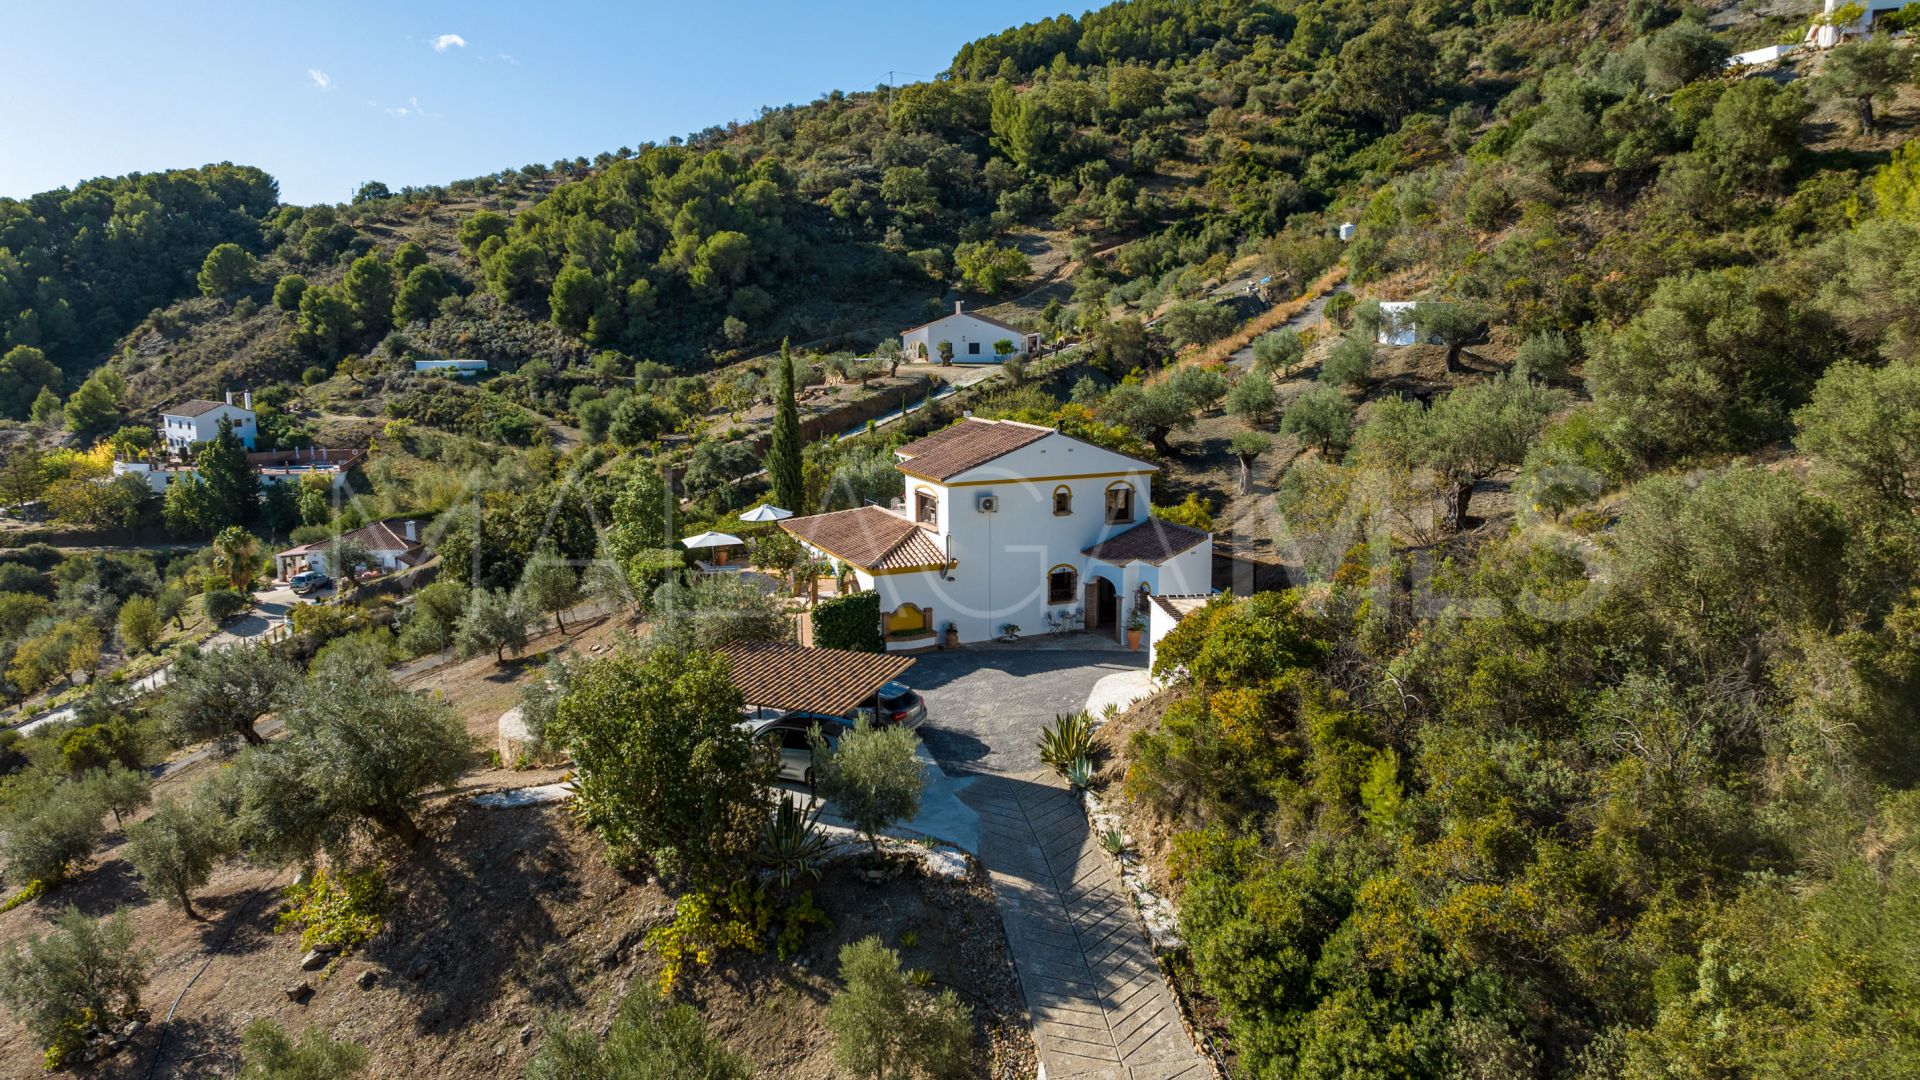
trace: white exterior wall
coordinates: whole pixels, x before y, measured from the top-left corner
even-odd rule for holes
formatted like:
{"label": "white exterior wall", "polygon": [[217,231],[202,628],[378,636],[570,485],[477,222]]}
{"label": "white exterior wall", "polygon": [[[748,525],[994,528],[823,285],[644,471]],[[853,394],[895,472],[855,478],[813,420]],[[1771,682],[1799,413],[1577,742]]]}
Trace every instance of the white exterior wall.
{"label": "white exterior wall", "polygon": [[197,442],[210,442],[217,436],[220,419],[232,418],[234,433],[249,450],[254,449],[257,426],[254,412],[237,406],[223,404],[214,409],[195,417],[162,414],[160,433],[166,445],[171,449],[182,450]]}
{"label": "white exterior wall", "polygon": [[1825,0],[1823,14],[1829,16],[1838,8],[1848,2],[1857,3],[1865,10],[1862,18],[1847,26],[1816,25],[1809,30],[1808,36],[1819,48],[1830,48],[1847,38],[1862,36],[1870,32],[1876,13],[1901,9],[1909,0]]}
{"label": "white exterior wall", "polygon": [[1181,554],[1154,568],[1157,572],[1152,592],[1156,595],[1203,595],[1212,593],[1212,545],[1210,541]]}
{"label": "white exterior wall", "polygon": [[[115,461],[111,469],[114,476],[135,475],[142,477],[154,494],[163,495],[175,478],[193,470],[182,468],[156,469],[146,462],[129,462]],[[297,475],[285,472],[270,472],[255,469],[261,484],[299,483],[303,474]],[[326,476],[334,493],[345,492],[348,474],[344,469],[325,472],[313,470],[313,474]]]}
{"label": "white exterior wall", "polygon": [[[400,558],[402,552],[385,550],[370,551],[374,561],[385,571],[390,572],[399,568],[402,564]],[[326,565],[326,548],[320,548],[306,554],[307,567],[332,575],[332,571]]]}
{"label": "white exterior wall", "polygon": [[[1063,437],[1051,436],[962,474],[944,485],[906,476],[906,506],[912,514],[917,491],[932,491],[940,500],[936,538],[957,562],[947,582],[932,574],[883,575],[882,603],[887,611],[899,603],[888,594],[935,608],[934,627],[953,621],[963,643],[998,638],[1002,624],[1017,623],[1023,637],[1047,632],[1046,612],[1061,614],[1086,606],[1086,587],[1095,574],[1113,582],[1120,597],[1116,618],[1125,621],[1128,595],[1146,568],[1137,564],[1125,571],[1089,560],[1082,551],[1145,520],[1151,501],[1151,470],[1132,459]],[[1111,484],[1131,484],[1134,492],[1134,519],[1111,527],[1105,523],[1105,493]],[[1048,572],[1060,564],[1073,567],[1078,578],[1074,599],[1067,604],[1048,604]],[[1065,486],[1072,494],[1072,513],[1058,516],[1052,511],[1055,489]],[[996,497],[999,509],[991,515],[977,511],[980,496]]]}
{"label": "white exterior wall", "polygon": [[[963,312],[946,316],[939,320],[902,334],[903,351],[911,359],[917,359],[919,347],[925,346],[927,361],[939,361],[939,344],[944,341],[952,344],[954,363],[997,363],[1001,358],[994,352],[994,343],[1003,340],[1013,340],[1015,347],[1013,355],[1020,356],[1027,352],[1027,334],[1000,326],[971,314]],[[969,345],[978,345],[978,353],[970,352]]]}
{"label": "white exterior wall", "polygon": [[1151,605],[1147,638],[1148,642],[1148,668],[1150,672],[1157,658],[1157,645],[1180,622],[1177,618],[1163,609],[1157,604]]}
{"label": "white exterior wall", "polygon": [[1420,339],[1416,322],[1417,302],[1403,301],[1381,302],[1379,306],[1384,319],[1377,337],[1378,344],[1396,346],[1410,346],[1418,343]]}
{"label": "white exterior wall", "polygon": [[[932,609],[931,624],[936,633],[952,622],[963,644],[999,638],[1002,624],[1018,624],[1022,638],[1048,633],[1047,612],[1060,617],[1077,608],[1091,620],[1088,587],[1097,577],[1111,582],[1117,595],[1113,620],[1098,629],[1110,633],[1126,624],[1135,591],[1144,583],[1150,593],[1211,593],[1211,541],[1157,566],[1138,562],[1119,567],[1084,556],[1085,549],[1148,520],[1153,467],[1103,449],[1055,434],[941,483],[905,476],[905,513],[914,514],[918,492],[931,492],[939,501],[932,538],[956,562],[950,569],[874,574],[855,568],[853,576],[859,587],[878,592],[883,617],[906,603]],[[1108,526],[1105,519],[1106,492],[1119,483],[1133,488],[1132,520]],[[1071,602],[1048,603],[1049,571],[1061,564],[1075,569],[1077,585]],[[1070,514],[1054,514],[1054,491],[1063,486],[1073,494]],[[981,496],[995,497],[999,508],[992,514],[977,509]],[[889,647],[920,648],[929,642],[915,639]]]}

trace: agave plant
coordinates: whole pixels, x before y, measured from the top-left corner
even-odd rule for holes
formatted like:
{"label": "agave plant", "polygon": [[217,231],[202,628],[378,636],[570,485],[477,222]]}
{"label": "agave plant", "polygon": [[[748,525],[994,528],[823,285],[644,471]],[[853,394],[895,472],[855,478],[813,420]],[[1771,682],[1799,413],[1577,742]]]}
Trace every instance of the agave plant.
{"label": "agave plant", "polygon": [[1093,774],[1093,767],[1091,762],[1085,755],[1074,759],[1065,771],[1065,776],[1073,790],[1084,790],[1090,787]]}
{"label": "agave plant", "polygon": [[1083,711],[1064,715],[1057,715],[1053,724],[1042,730],[1038,745],[1042,762],[1065,776],[1070,765],[1076,760],[1090,756],[1093,744],[1093,730],[1090,717]]}
{"label": "agave plant", "polygon": [[1118,826],[1110,826],[1099,834],[1099,841],[1103,849],[1110,855],[1116,858],[1123,856],[1128,848],[1124,835]]}
{"label": "agave plant", "polygon": [[828,845],[828,838],[817,829],[818,805],[808,812],[796,807],[791,794],[785,794],[776,813],[765,825],[757,852],[759,862],[770,871],[784,890],[805,873],[818,880],[821,876],[820,864]]}

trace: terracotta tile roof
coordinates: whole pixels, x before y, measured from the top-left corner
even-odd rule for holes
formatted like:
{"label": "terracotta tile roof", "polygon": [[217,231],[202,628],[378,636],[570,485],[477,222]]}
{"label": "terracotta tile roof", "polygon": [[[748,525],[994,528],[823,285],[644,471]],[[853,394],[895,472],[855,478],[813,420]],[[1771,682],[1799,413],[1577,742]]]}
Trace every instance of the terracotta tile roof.
{"label": "terracotta tile roof", "polygon": [[1210,538],[1209,533],[1186,526],[1151,518],[1146,521],[1097,544],[1083,552],[1087,556],[1117,566],[1136,561],[1158,565],[1199,545]]}
{"label": "terracotta tile roof", "polygon": [[1023,338],[1033,333],[987,315],[976,312],[964,311],[950,312],[936,319],[902,330],[901,335],[909,334],[955,317],[970,317],[1008,331],[1018,337]]}
{"label": "terracotta tile roof", "polygon": [[947,428],[898,449],[895,454],[904,459],[902,470],[937,481],[943,481],[1055,433],[1054,429],[1010,421],[996,421],[969,417]]}
{"label": "terracotta tile roof", "polygon": [[197,417],[220,407],[227,403],[198,399],[194,399],[162,410],[162,415],[186,417]]}
{"label": "terracotta tile roof", "polygon": [[1150,598],[1153,604],[1171,616],[1177,621],[1206,605],[1213,597],[1201,594],[1175,594],[1173,595],[1155,595]]}
{"label": "terracotta tile roof", "polygon": [[936,538],[930,532],[897,514],[874,505],[854,509],[783,520],[778,525],[791,535],[861,569],[872,571],[943,567],[949,561]]}
{"label": "terracotta tile roof", "polygon": [[[404,518],[391,521],[378,521],[346,533],[343,537],[359,540],[374,552],[388,551],[407,552],[423,546],[423,540],[407,540],[403,532]],[[332,546],[333,540],[329,539],[297,546],[278,553],[281,556],[291,556],[326,549]],[[425,522],[416,522],[416,537],[424,531]]]}
{"label": "terracotta tile roof", "polygon": [[884,684],[896,678],[914,663],[913,657],[761,642],[743,642],[723,646],[719,651],[732,662],[732,680],[742,691],[744,704],[843,716],[876,693]]}

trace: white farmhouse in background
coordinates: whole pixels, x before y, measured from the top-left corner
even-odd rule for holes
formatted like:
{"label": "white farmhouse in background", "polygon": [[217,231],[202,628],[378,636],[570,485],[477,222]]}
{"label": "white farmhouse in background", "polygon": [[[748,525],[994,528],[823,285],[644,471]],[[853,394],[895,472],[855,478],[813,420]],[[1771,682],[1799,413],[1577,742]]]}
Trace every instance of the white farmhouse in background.
{"label": "white farmhouse in background", "polygon": [[1151,483],[1158,466],[1035,425],[970,418],[895,451],[906,482],[904,507],[873,506],[785,520],[779,526],[831,563],[850,568],[860,587],[878,592],[888,648],[918,648],[934,644],[949,623],[963,643],[991,640],[1013,623],[1023,636],[1079,626],[1118,638],[1131,617],[1147,618],[1148,597],[1159,594],[1197,594],[1211,591],[1212,534],[1149,517]]}
{"label": "white farmhouse in background", "polygon": [[1383,301],[1378,304],[1382,319],[1377,336],[1380,345],[1407,346],[1419,343],[1420,339],[1416,323],[1417,301]]}
{"label": "white farmhouse in background", "polygon": [[[1829,48],[1849,38],[1861,37],[1870,33],[1877,15],[1902,8],[1910,0],[1825,0],[1822,19],[1816,22],[1808,31],[1806,40],[1818,48]],[[1863,14],[1853,22],[1838,26],[1832,25],[1832,15],[1839,9],[1850,4],[1863,8]]]}
{"label": "white farmhouse in background", "polygon": [[995,343],[1010,339],[1014,346],[1013,355],[1024,356],[1038,348],[1039,336],[987,316],[965,312],[961,301],[956,301],[953,313],[928,323],[903,331],[901,337],[904,354],[911,359],[940,360],[940,344],[951,344],[954,362],[967,363],[999,362],[1000,357],[995,350]]}
{"label": "white farmhouse in background", "polygon": [[[263,484],[298,483],[308,476],[324,477],[334,496],[344,495],[348,489],[350,469],[367,455],[363,449],[294,449],[249,453],[246,458]],[[125,461],[115,459],[112,468],[113,476],[134,475],[141,477],[155,494],[164,495],[168,487],[182,476],[197,472],[194,465],[139,460]]]}
{"label": "white farmhouse in background", "polygon": [[[341,539],[354,539],[364,544],[382,573],[418,565],[429,557],[422,535],[422,522],[412,519],[393,519],[374,522],[344,534]],[[327,555],[333,541],[323,540],[278,552],[274,555],[276,579],[285,580],[308,569],[333,574],[333,570],[327,566]]]}
{"label": "white farmhouse in background", "polygon": [[195,399],[164,409],[161,414],[160,434],[166,447],[176,452],[185,450],[195,443],[211,442],[216,436],[221,419],[231,419],[234,433],[250,451],[254,447],[257,430],[257,416],[251,409],[251,396],[249,391],[242,394],[240,403],[235,405],[233,392],[226,393],[224,402]]}
{"label": "white farmhouse in background", "polygon": [[413,366],[416,372],[444,371],[461,378],[468,378],[489,369],[489,361],[482,359],[424,359],[414,361]]}

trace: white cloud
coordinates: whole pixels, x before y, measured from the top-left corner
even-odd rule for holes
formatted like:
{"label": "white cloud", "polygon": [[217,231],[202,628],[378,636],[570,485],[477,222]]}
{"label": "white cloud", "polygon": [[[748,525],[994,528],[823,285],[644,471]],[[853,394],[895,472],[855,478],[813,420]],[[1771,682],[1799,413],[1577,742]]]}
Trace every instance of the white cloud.
{"label": "white cloud", "polygon": [[501,53],[496,55],[497,59],[509,65],[517,65],[518,62],[511,54]]}
{"label": "white cloud", "polygon": [[431,40],[431,46],[437,52],[444,52],[451,48],[458,48],[467,46],[467,42],[461,35],[449,33],[440,35]]}
{"label": "white cloud", "polygon": [[425,112],[417,97],[409,97],[404,105],[384,106],[370,100],[367,105],[380,109],[388,115],[398,118],[423,118],[436,119],[441,118],[443,114]]}
{"label": "white cloud", "polygon": [[328,74],[322,70],[315,68],[309,68],[306,73],[315,88],[323,91],[332,90],[333,82]]}

